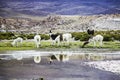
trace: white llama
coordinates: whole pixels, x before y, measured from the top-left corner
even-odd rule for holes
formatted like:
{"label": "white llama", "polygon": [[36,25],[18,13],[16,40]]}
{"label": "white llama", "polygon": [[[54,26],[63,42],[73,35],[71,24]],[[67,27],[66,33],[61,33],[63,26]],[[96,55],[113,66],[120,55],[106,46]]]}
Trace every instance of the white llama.
{"label": "white llama", "polygon": [[35,35],[34,37],[34,41],[37,48],[39,48],[39,46],[41,43],[40,44],[41,39],[40,35]]}
{"label": "white llama", "polygon": [[63,39],[63,42],[65,42],[69,45],[71,38],[72,40],[72,35],[70,33],[66,33],[62,35]]}
{"label": "white llama", "polygon": [[103,36],[101,35],[97,35],[95,36],[90,39],[89,38],[89,42],[93,42],[94,43],[94,47],[95,47],[97,42],[99,42],[99,46],[102,47],[103,41]]}
{"label": "white llama", "polygon": [[20,46],[22,44],[23,40],[21,37],[19,37],[15,39],[14,40],[11,44],[13,45],[11,46],[18,46],[18,43],[20,43]]}

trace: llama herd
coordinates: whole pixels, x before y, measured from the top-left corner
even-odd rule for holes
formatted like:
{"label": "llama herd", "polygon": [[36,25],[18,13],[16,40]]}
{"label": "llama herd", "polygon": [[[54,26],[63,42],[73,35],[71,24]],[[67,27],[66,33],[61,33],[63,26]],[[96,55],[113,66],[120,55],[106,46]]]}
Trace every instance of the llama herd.
{"label": "llama herd", "polygon": [[[70,33],[59,34],[55,34],[50,31],[49,35],[51,40],[52,40],[51,45],[56,45],[57,43],[58,46],[63,43],[66,45],[69,45],[71,40],[72,40],[72,34]],[[90,36],[89,40],[85,42],[84,43],[82,46],[83,47],[87,44],[92,42],[94,45],[95,48],[96,44],[97,43],[99,42],[99,47],[102,47],[103,40],[103,36],[99,34],[95,36],[94,35],[94,30],[92,30],[88,29],[87,32]],[[37,34],[34,36],[34,40],[33,40],[36,47],[36,48],[40,48],[39,47],[41,44],[41,36]],[[18,46],[18,42],[21,46],[23,41],[23,39],[21,37],[17,37],[19,38],[14,39],[12,43],[11,42],[12,46]]]}
{"label": "llama herd", "polygon": [[[23,41],[24,40],[20,37],[19,37],[15,39],[14,39],[12,43],[10,44],[13,46],[21,46]],[[36,47],[39,48],[40,43],[41,39],[40,34],[39,36],[38,34],[34,36],[34,42]],[[21,45],[18,45],[19,44]]]}
{"label": "llama herd", "polygon": [[68,43],[68,46],[72,38],[72,34],[68,33],[60,34],[53,34],[50,30],[50,37],[52,40],[52,45],[55,45],[56,42],[58,46],[60,45],[60,41],[64,41],[62,42],[66,43],[66,46]]}
{"label": "llama herd", "polygon": [[87,44],[92,42],[94,44],[94,48],[99,41],[99,47],[102,47],[103,41],[103,36],[99,34],[95,36],[94,35],[94,30],[92,30],[88,29],[87,32],[88,33],[90,37],[88,41],[85,41],[83,45],[82,44],[82,48]]}

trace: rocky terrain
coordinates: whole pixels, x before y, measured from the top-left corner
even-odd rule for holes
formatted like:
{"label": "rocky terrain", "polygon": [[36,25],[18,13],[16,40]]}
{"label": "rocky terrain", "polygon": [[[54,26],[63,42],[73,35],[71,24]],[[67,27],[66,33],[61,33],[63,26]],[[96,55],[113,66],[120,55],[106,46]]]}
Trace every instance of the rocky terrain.
{"label": "rocky terrain", "polygon": [[118,60],[119,61],[112,60],[110,61],[97,61],[89,62],[85,62],[85,64],[90,66],[96,68],[107,71],[110,71],[117,74],[120,74],[120,70],[119,65],[120,67],[120,61]]}
{"label": "rocky terrain", "polygon": [[6,31],[10,32],[29,33],[37,33],[35,32],[44,33],[48,33],[50,29],[51,30],[54,32],[77,32],[86,31],[86,29],[91,28],[95,29],[96,30],[120,30],[120,14],[112,14],[100,15],[82,16],[76,15],[72,16],[64,15],[58,15],[52,14],[47,16],[41,17],[28,17],[24,18],[20,17],[16,17],[8,18],[0,17],[0,31],[2,32],[6,32]]}

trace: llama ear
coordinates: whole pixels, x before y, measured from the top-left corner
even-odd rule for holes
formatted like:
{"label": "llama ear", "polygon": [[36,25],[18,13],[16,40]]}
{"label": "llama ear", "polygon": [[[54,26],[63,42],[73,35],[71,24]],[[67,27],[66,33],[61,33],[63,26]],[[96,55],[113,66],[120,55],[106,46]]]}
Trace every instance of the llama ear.
{"label": "llama ear", "polygon": [[90,29],[87,29],[87,33],[89,30]]}
{"label": "llama ear", "polygon": [[52,33],[51,29],[49,32]]}

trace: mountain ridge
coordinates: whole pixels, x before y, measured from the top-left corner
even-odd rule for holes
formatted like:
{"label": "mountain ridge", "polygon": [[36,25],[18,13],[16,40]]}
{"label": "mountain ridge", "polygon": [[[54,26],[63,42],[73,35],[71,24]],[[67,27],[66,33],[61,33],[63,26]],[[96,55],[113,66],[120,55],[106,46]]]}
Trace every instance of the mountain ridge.
{"label": "mountain ridge", "polygon": [[[4,16],[4,17],[8,16],[11,17],[19,15],[17,14],[14,15],[10,14],[4,14],[7,12],[9,13],[10,12],[14,14],[14,13],[18,13],[26,15],[40,16],[44,16],[52,14],[65,15],[88,15],[105,14],[114,14],[118,13],[119,15],[120,11],[120,5],[119,7],[120,1],[116,0],[90,0],[92,1],[88,0],[1,0],[0,3],[0,10],[2,10],[2,13],[1,11],[0,16]],[[9,11],[5,11],[7,10],[9,9]]]}

